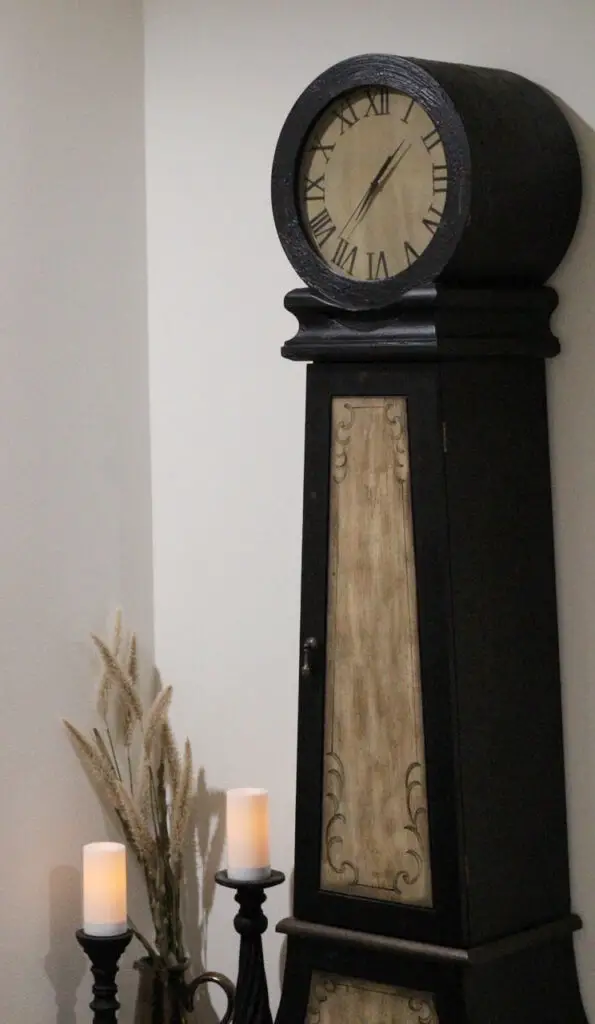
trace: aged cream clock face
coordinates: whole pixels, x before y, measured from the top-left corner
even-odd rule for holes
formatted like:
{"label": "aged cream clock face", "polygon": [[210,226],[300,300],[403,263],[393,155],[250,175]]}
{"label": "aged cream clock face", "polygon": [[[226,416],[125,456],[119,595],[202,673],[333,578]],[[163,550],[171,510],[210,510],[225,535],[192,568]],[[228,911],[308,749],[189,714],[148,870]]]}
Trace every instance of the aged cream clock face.
{"label": "aged cream clock face", "polygon": [[438,130],[422,106],[406,94],[387,89],[361,88],[342,95],[324,111],[307,138],[302,157],[299,178],[299,197],[302,220],[312,246],[334,273],[362,281],[380,280],[401,273],[414,263],[430,243],[443,217],[448,185],[448,171],[444,147]]}

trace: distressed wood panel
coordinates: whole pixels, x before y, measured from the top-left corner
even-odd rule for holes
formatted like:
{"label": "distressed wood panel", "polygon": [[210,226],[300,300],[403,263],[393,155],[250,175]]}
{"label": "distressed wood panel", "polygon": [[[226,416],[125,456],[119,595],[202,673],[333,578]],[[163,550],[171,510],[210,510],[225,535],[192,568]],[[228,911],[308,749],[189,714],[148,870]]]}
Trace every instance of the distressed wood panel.
{"label": "distressed wood panel", "polygon": [[306,1020],[306,1024],[380,1024],[439,1024],[432,994],[407,990],[358,979],[352,979],[315,972],[312,977]]}
{"label": "distressed wood panel", "polygon": [[321,867],[321,888],[428,907],[432,901],[426,806],[424,745],[406,403],[406,398],[333,398],[329,541],[329,575],[325,717],[325,765]]}

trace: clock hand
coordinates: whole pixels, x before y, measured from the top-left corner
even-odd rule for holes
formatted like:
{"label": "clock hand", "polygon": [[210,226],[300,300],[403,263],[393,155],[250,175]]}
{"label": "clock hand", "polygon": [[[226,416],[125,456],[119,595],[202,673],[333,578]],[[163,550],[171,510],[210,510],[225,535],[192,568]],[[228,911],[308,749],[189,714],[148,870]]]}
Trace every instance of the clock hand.
{"label": "clock hand", "polygon": [[361,218],[360,214],[363,207],[368,205],[371,198],[378,186],[378,184],[390,163],[403,145],[403,141],[401,141],[395,150],[383,162],[379,170],[372,180],[363,196],[348,219],[340,233],[341,237],[346,237],[345,233],[355,218],[357,223],[352,227],[355,227]]}
{"label": "clock hand", "polygon": [[374,188],[368,192],[363,203],[358,210],[356,219],[348,235],[342,235],[348,240],[351,236],[353,232],[361,222],[367,213],[377,195],[381,192],[387,182],[406,155],[411,147],[411,143],[403,152],[399,152],[403,143],[390,155],[384,163],[382,168],[374,182]]}
{"label": "clock hand", "polygon": [[[382,190],[388,180],[394,173],[400,163],[408,154],[411,149],[411,142],[406,149],[399,153],[400,147],[391,154],[389,163],[384,165],[383,172],[378,179],[372,195],[368,197],[368,201],[364,209],[360,210],[357,221],[363,220],[375,199]],[[398,159],[394,160],[395,156]]]}
{"label": "clock hand", "polygon": [[407,154],[411,148],[411,143],[399,156],[397,160],[393,164],[393,165],[387,168],[383,178],[378,183],[378,187],[375,194],[381,191],[384,187],[386,183]]}

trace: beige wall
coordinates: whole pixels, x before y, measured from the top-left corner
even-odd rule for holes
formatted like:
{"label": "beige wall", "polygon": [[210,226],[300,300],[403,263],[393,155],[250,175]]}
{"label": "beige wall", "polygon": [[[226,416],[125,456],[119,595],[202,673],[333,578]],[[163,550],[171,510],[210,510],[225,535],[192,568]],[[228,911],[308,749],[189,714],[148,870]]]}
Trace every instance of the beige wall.
{"label": "beige wall", "polygon": [[[151,393],[156,639],[157,656],[167,677],[176,682],[176,723],[190,734],[212,790],[245,783],[271,789],[274,865],[289,872],[293,862],[293,831],[304,369],[282,362],[277,349],[295,328],[282,306],[284,293],[297,283],[276,239],[270,211],[269,170],[278,131],[294,99],[314,76],[336,60],[358,52],[382,51],[506,67],[533,78],[564,100],[581,143],[587,176],[585,210],[578,239],[558,279],[562,306],[556,322],[564,353],[551,367],[551,415],[568,762],[568,778],[574,900],[587,925],[577,943],[582,983],[591,1012],[595,1016],[595,890],[592,880],[595,846],[595,653],[592,623],[595,595],[595,300],[594,213],[590,182],[595,158],[595,72],[591,52],[595,31],[595,8],[590,0],[427,0],[423,5],[396,0],[303,0],[299,1],[147,0],[147,119]],[[209,931],[208,966],[234,972],[236,955],[230,894],[217,893]],[[269,897],[270,916],[277,919],[290,905],[287,886]],[[279,939],[269,934],[267,948],[274,998]]]}
{"label": "beige wall", "polygon": [[139,0],[0,0],[0,228],[0,665],[2,705],[0,716],[0,1021],[12,1024],[73,1024],[78,989],[77,1020],[87,1020],[90,993],[86,962],[73,937],[80,922],[80,845],[106,834],[98,806],[61,726],[61,715],[88,722],[94,665],[85,639],[90,628],[101,629],[116,600],[123,602],[148,645],[152,638],[145,255],[142,10]]}

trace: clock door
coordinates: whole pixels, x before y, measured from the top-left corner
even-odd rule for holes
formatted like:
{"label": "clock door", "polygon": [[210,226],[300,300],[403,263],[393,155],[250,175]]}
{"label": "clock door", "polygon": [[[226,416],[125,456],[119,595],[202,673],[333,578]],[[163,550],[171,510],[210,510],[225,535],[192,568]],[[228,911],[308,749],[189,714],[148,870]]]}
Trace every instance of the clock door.
{"label": "clock door", "polygon": [[306,440],[302,609],[302,662],[296,839],[295,916],[356,929],[437,941],[458,937],[457,833],[450,734],[449,610],[442,432],[435,367],[418,366],[365,369],[318,365],[309,368]]}

